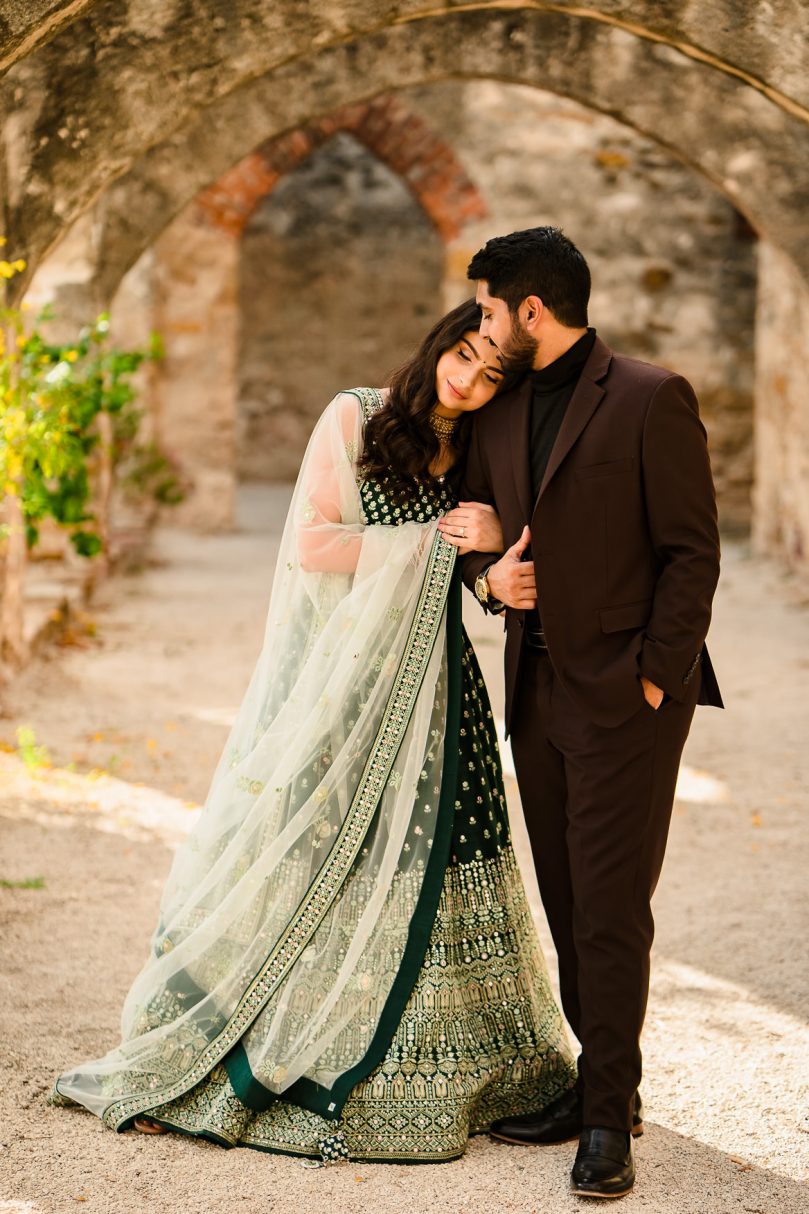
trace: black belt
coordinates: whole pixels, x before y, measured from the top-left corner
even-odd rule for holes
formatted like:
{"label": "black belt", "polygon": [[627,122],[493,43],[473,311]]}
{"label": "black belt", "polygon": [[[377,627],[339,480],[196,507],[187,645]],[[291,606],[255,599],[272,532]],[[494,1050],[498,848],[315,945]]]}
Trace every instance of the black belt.
{"label": "black belt", "polygon": [[544,630],[535,628],[527,628],[525,632],[525,642],[526,646],[533,650],[542,651],[547,651],[548,647],[546,642]]}

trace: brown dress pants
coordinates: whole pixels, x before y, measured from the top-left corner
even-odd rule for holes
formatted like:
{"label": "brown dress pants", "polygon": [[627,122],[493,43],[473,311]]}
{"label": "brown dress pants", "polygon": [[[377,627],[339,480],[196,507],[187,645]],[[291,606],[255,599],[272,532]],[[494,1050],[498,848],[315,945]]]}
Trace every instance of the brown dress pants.
{"label": "brown dress pants", "polygon": [[563,690],[546,653],[523,649],[511,734],[514,762],[542,898],[557,951],[563,1010],[582,1047],[579,1070],[584,1125],[630,1130],[632,1102],[641,1078],[640,1036],[648,997],[650,955],[654,926],[650,903],[660,872],[669,828],[679,763],[698,695],[699,679],[693,679],[683,703],[669,699],[657,712],[646,703],[638,683],[638,711],[618,727],[606,728],[591,723]]}

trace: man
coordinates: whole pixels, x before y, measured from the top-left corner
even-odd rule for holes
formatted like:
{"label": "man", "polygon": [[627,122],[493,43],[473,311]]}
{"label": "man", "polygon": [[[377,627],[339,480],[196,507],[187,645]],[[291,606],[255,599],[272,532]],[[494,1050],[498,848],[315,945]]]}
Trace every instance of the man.
{"label": "man", "polygon": [[[650,902],[662,865],[679,763],[696,702],[723,705],[704,643],[720,568],[715,499],[705,436],[693,390],[680,375],[612,353],[587,324],[590,273],[581,252],[556,228],[541,227],[490,240],[468,266],[482,311],[481,330],[513,364],[531,368],[519,386],[497,398],[475,417],[463,498],[491,504],[480,519],[464,504],[447,516],[441,531],[465,551],[462,577],[488,611],[505,611],[506,723],[545,910],[557,949],[563,1009],[582,1046],[577,1087],[537,1114],[495,1122],[491,1133],[511,1143],[557,1142],[580,1134],[571,1187],[579,1196],[621,1196],[635,1183],[632,1135],[642,1132],[640,1035],[647,1001],[653,923]],[[504,555],[468,550],[469,540],[498,522],[502,524]]]}

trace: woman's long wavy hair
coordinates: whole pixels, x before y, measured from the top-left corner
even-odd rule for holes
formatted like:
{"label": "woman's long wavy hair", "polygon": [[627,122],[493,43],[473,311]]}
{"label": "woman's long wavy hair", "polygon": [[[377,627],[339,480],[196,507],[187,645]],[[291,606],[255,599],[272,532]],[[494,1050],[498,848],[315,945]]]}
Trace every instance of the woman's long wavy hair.
{"label": "woman's long wavy hair", "polygon": [[[443,353],[454,346],[465,333],[480,328],[481,311],[474,299],[468,299],[437,322],[411,357],[390,377],[387,403],[369,418],[364,434],[364,449],[359,461],[359,470],[365,476],[380,480],[399,503],[410,498],[416,485],[438,487],[438,480],[429,470],[441,451],[439,441],[430,423],[430,415],[436,403],[436,372],[438,362]],[[462,417],[454,431],[451,442],[456,457],[445,478],[454,488],[461,481],[471,425],[471,414]]]}

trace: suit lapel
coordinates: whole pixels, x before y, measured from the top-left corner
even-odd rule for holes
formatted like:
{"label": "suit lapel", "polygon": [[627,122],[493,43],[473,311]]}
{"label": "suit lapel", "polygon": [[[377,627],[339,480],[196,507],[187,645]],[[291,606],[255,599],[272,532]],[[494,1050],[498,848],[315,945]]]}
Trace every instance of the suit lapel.
{"label": "suit lapel", "polygon": [[605,344],[597,337],[566,410],[549,459],[537,499],[538,504],[548,484],[588,423],[604,396],[604,391],[599,382],[606,374],[613,354]]}
{"label": "suit lapel", "polygon": [[509,430],[514,483],[523,518],[530,519],[532,508],[531,474],[530,469],[530,436],[531,390],[530,377],[526,376],[521,385],[515,390],[514,397],[509,413]]}

